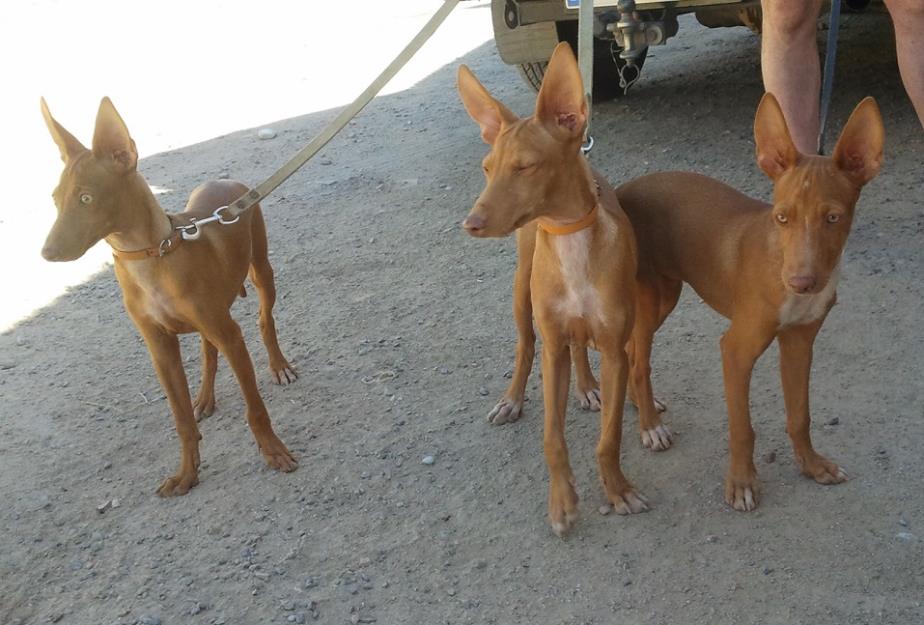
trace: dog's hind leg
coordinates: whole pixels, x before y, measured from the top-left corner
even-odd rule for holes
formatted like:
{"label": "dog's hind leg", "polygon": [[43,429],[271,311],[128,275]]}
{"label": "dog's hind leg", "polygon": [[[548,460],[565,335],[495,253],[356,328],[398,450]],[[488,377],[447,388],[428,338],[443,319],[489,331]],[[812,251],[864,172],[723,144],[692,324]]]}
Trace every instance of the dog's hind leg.
{"label": "dog's hind leg", "polygon": [[270,367],[274,382],[281,385],[289,384],[297,379],[297,373],[284,357],[279,346],[272,310],[276,299],[276,294],[273,270],[268,260],[268,246],[264,220],[259,207],[255,206],[252,221],[252,257],[249,276],[257,290],[260,303],[259,322],[262,338],[268,354]]}
{"label": "dog's hind leg", "polygon": [[652,343],[656,332],[678,301],[682,286],[680,282],[650,280],[639,280],[637,293],[635,323],[633,330],[630,351],[631,370],[629,387],[631,391],[631,401],[638,407],[641,439],[645,447],[655,451],[667,450],[672,445],[672,433],[662,421],[659,413],[664,410],[663,405],[654,398],[651,382],[651,368],[650,364]]}
{"label": "dog's hind leg", "polygon": [[202,368],[200,388],[196,399],[193,404],[193,412],[196,420],[200,421],[212,415],[215,407],[215,400],[214,387],[217,368],[217,348],[202,335],[201,340],[201,348]]}
{"label": "dog's hind leg", "polygon": [[265,405],[258,391],[252,362],[239,326],[231,317],[227,310],[203,320],[203,331],[210,342],[219,349],[232,368],[245,398],[247,420],[261,453],[272,468],[286,472],[294,470],[297,466],[297,461],[274,431]]}

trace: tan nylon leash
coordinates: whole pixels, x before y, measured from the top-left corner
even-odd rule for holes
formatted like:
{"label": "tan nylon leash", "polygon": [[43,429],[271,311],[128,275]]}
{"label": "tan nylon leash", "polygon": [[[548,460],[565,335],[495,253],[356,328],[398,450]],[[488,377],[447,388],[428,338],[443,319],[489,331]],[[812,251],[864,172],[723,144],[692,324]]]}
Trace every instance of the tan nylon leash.
{"label": "tan nylon leash", "polygon": [[444,0],[443,4],[405,48],[377,78],[347,107],[297,154],[275,173],[266,180],[236,200],[227,208],[228,220],[233,219],[267,196],[315,155],[359,113],[416,53],[438,28],[460,0]]}

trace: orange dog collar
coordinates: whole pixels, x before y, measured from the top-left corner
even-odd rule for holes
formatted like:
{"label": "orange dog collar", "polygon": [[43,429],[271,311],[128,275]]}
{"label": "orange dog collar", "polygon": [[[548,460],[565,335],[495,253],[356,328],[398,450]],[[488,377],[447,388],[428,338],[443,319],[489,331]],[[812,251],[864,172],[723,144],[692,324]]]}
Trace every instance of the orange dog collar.
{"label": "orange dog collar", "polygon": [[141,250],[125,251],[112,248],[113,256],[122,260],[126,260],[130,261],[161,257],[175,250],[183,241],[181,230],[174,230],[168,238],[163,240],[158,246]]}
{"label": "orange dog collar", "polygon": [[583,218],[573,223],[561,225],[552,223],[541,218],[537,220],[538,226],[540,229],[551,235],[565,235],[578,232],[592,225],[597,219],[598,208],[599,204],[595,204],[592,210]]}

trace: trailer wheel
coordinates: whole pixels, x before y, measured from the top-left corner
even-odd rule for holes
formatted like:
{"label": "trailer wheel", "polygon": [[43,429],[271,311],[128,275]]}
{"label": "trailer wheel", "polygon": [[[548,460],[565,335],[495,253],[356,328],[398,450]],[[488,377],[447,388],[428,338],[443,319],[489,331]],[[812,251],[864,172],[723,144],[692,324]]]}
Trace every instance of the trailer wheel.
{"label": "trailer wheel", "polygon": [[[612,42],[595,38],[594,43],[593,98],[595,102],[609,101],[624,95],[625,91],[620,85],[620,69],[625,68],[626,62],[619,58],[619,48]],[[517,65],[518,70],[524,81],[537,91],[539,90],[548,62],[532,62]],[[559,41],[567,41],[577,55],[577,21],[562,21],[556,23]],[[646,48],[633,70],[624,70],[625,77],[630,83],[637,79],[647,55]]]}

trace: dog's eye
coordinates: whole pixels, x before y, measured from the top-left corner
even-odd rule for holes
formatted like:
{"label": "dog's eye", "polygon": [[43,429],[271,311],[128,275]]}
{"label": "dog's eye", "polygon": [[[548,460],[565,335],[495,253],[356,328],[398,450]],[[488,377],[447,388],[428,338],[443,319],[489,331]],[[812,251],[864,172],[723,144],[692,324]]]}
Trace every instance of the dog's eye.
{"label": "dog's eye", "polygon": [[833,224],[838,222],[839,221],[841,216],[839,214],[831,213],[826,216],[826,219],[827,223]]}
{"label": "dog's eye", "polygon": [[520,173],[525,172],[533,168],[535,166],[532,164],[519,164],[514,168],[517,173]]}
{"label": "dog's eye", "polygon": [[776,213],[776,219],[779,223],[784,224],[788,223],[788,219],[784,214],[780,213]]}
{"label": "dog's eye", "polygon": [[83,204],[90,204],[93,200],[93,196],[88,193],[82,193],[80,196],[80,202]]}

